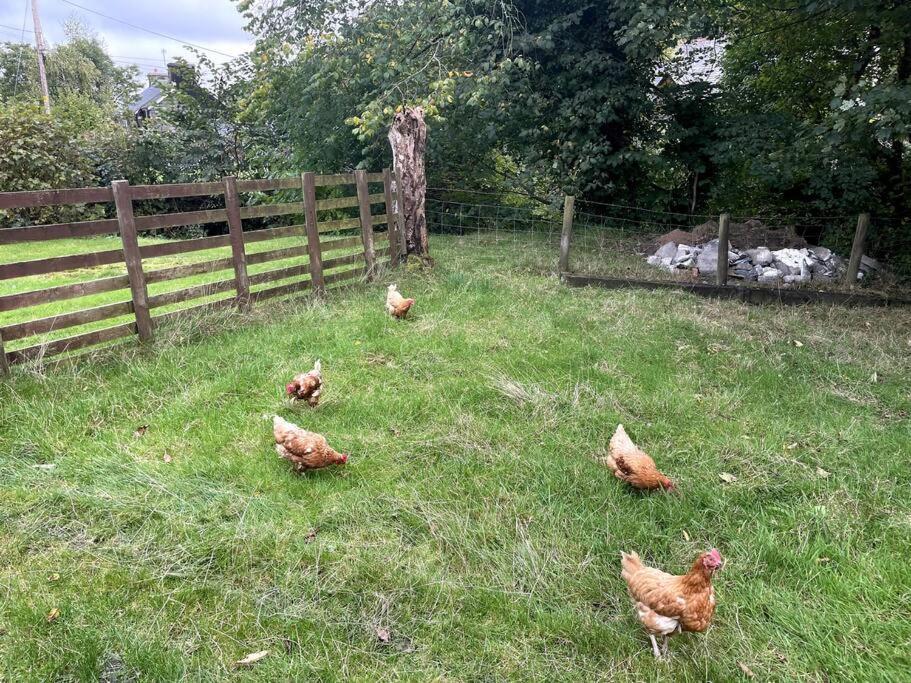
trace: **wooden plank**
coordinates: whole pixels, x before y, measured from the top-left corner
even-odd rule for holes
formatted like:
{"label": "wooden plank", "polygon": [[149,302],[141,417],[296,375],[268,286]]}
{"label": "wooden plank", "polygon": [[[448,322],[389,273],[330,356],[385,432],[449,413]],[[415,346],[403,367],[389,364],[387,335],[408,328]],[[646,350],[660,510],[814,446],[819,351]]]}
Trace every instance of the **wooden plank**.
{"label": "wooden plank", "polygon": [[363,277],[364,273],[364,268],[356,268],[330,274],[326,276],[326,283],[328,284]]}
{"label": "wooden plank", "polygon": [[573,229],[574,205],[575,197],[567,194],[564,199],[564,206],[563,221],[560,244],[559,267],[560,272],[566,272],[569,268],[569,255]]}
{"label": "wooden plank", "polygon": [[232,258],[235,275],[236,294],[238,306],[243,310],[249,308],[249,286],[244,239],[239,201],[236,183],[236,177],[229,176],[224,179],[224,190],[226,210],[228,216],[229,234],[232,250]]}
{"label": "wooden plank", "polygon": [[730,218],[729,214],[725,213],[719,217],[719,234],[718,251],[716,267],[716,285],[723,286],[727,284],[728,270],[728,252],[729,234]]}
{"label": "wooden plank", "polygon": [[230,235],[219,235],[210,237],[165,242],[158,244],[140,246],[140,252],[143,258],[151,258],[192,252],[228,246],[230,245]]}
{"label": "wooden plank", "polygon": [[54,355],[117,339],[135,334],[137,330],[135,322],[123,324],[32,346],[7,353],[7,357],[11,363],[20,363],[40,357]]}
{"label": "wooden plank", "polygon": [[864,249],[866,237],[870,221],[870,216],[867,212],[859,215],[854,239],[848,265],[847,271],[845,275],[845,283],[849,286],[855,286],[857,282],[857,277]]}
{"label": "wooden plank", "polygon": [[122,275],[37,290],[8,295],[0,297],[0,312],[9,311],[51,302],[71,299],[104,292],[113,291],[129,287],[129,279],[127,275]]}
{"label": "wooden plank", "polygon": [[331,240],[323,243],[321,251],[325,253],[345,248],[348,248],[358,246],[362,244],[362,240],[361,236],[353,236],[353,237]]}
{"label": "wooden plank", "polygon": [[407,258],[407,237],[406,233],[403,197],[403,180],[400,168],[395,168],[394,172],[396,183],[396,192],[395,196],[396,206],[395,212],[396,218],[396,235],[399,241],[398,252],[401,260]]}
{"label": "wooden plank", "polygon": [[360,228],[360,218],[348,218],[336,220],[320,222],[317,224],[319,232],[341,231],[351,229]]}
{"label": "wooden plank", "polygon": [[220,181],[209,182],[131,186],[130,191],[132,200],[172,198],[211,195],[221,195],[224,191],[224,186]]}
{"label": "wooden plank", "polygon": [[146,280],[147,284],[168,281],[192,276],[200,274],[205,274],[227,269],[233,266],[233,258],[224,258],[196,263],[161,269],[149,271],[145,272]]}
{"label": "wooden plank", "polygon": [[391,169],[385,168],[382,173],[383,179],[385,203],[385,222],[388,227],[389,237],[390,243],[392,247],[391,254],[391,262],[393,267],[397,266],[399,261],[398,250],[398,242],[395,235],[395,223],[393,213],[393,183]]}
{"label": "wooden plank", "polygon": [[375,172],[373,173],[367,173],[366,178],[368,183],[379,183],[384,182],[384,172]]}
{"label": "wooden plank", "polygon": [[238,192],[257,192],[284,189],[300,189],[300,181],[298,177],[288,177],[284,178],[266,179],[238,180],[237,185]]}
{"label": "wooden plank", "polygon": [[123,249],[113,250],[49,258],[5,264],[0,264],[0,280],[65,271],[81,268],[86,268],[115,263],[124,261]]}
{"label": "wooden plank", "polygon": [[312,282],[308,279],[261,290],[255,292],[250,296],[256,301],[262,299],[272,298],[297,292],[311,287]]}
{"label": "wooden plank", "polygon": [[52,190],[41,190],[0,193],[0,209],[25,208],[43,206],[108,202],[113,201],[112,189],[105,187],[96,187],[92,188],[75,188]]}
{"label": "wooden plank", "polygon": [[356,207],[359,205],[359,198],[355,195],[350,196],[324,199],[316,201],[316,207],[317,211]]}
{"label": "wooden plank", "polygon": [[0,229],[0,244],[6,244],[29,241],[41,241],[55,239],[86,237],[116,233],[119,229],[118,223],[116,219],[95,220]]}
{"label": "wooden plank", "polygon": [[303,214],[303,208],[302,203],[297,202],[291,203],[268,204],[244,207],[240,209],[240,217],[244,219],[274,216],[292,214]]}
{"label": "wooden plank", "polygon": [[361,234],[363,243],[366,266],[366,272],[368,283],[375,278],[375,255],[372,219],[370,207],[369,192],[366,171],[359,170],[355,174],[356,178],[357,194],[359,201],[359,209],[361,228]]}
{"label": "wooden plank", "polygon": [[323,262],[324,270],[329,270],[329,269],[360,262],[364,260],[364,254],[360,252],[330,259]]}
{"label": "wooden plank", "polygon": [[302,187],[305,210],[305,217],[310,268],[312,284],[317,295],[321,295],[325,288],[321,261],[322,253],[317,222],[317,203],[315,195],[316,180],[315,173],[307,172],[302,175]]}
{"label": "wooden plank", "polygon": [[192,299],[209,296],[235,289],[236,281],[232,279],[227,279],[214,282],[197,285],[183,289],[151,296],[149,299],[149,306],[151,309],[158,308]]}
{"label": "wooden plank", "polygon": [[137,231],[147,231],[181,226],[203,224],[218,222],[227,222],[227,212],[223,209],[206,210],[160,214],[134,218]]}
{"label": "wooden plank", "polygon": [[326,174],[322,175],[315,175],[314,178],[315,186],[320,187],[336,186],[340,185],[355,184],[355,179],[354,174]]}
{"label": "wooden plank", "polygon": [[0,333],[5,340],[10,341],[75,326],[103,320],[110,318],[133,313],[132,301],[124,301],[100,306],[75,312],[65,313],[10,325],[0,328]]}
{"label": "wooden plank", "polygon": [[148,305],[148,293],[142,265],[142,256],[138,243],[137,230],[133,214],[129,185],[126,180],[116,180],[111,185],[118,217],[124,257],[129,278],[138,335],[141,342],[149,342],[152,338],[153,328]]}
{"label": "wooden plank", "polygon": [[250,284],[255,285],[273,281],[292,278],[309,274],[309,264],[302,264],[284,268],[266,271],[250,276]]}
{"label": "wooden plank", "polygon": [[832,304],[850,306],[911,306],[911,299],[892,298],[849,292],[839,292],[771,287],[718,286],[713,284],[665,282],[642,280],[630,280],[626,279],[563,273],[562,278],[567,285],[576,287],[589,286],[597,286],[610,289],[633,288],[652,290],[670,289],[683,291],[702,296],[739,300],[745,303],[756,304],[773,304],[804,305],[812,303]]}
{"label": "wooden plank", "polygon": [[247,261],[248,265],[253,265],[276,260],[283,260],[309,254],[308,246],[297,246],[284,248],[268,251],[247,254]]}
{"label": "wooden plank", "polygon": [[244,236],[245,243],[252,243],[285,237],[298,236],[305,234],[305,224],[295,224],[295,225],[264,229],[245,231]]}

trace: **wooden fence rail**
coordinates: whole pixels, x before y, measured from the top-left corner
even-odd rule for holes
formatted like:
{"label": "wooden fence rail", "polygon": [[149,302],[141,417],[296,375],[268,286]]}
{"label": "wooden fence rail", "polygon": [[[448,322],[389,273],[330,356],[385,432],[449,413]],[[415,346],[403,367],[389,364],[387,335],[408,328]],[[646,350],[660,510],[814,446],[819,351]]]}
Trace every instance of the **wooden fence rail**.
{"label": "wooden fence rail", "polygon": [[[379,173],[364,172],[324,175],[307,172],[296,177],[242,180],[230,176],[216,182],[131,186],[123,179],[107,187],[0,193],[0,210],[103,204],[113,205],[115,217],[0,229],[0,245],[119,234],[118,248],[0,264],[0,281],[65,273],[78,278],[77,269],[122,267],[125,273],[21,291],[15,282],[9,293],[0,294],[0,314],[90,296],[124,293],[120,300],[99,302],[88,308],[0,323],[0,375],[8,373],[11,365],[135,336],[143,343],[154,342],[156,328],[165,321],[203,311],[235,306],[244,311],[257,302],[310,289],[321,296],[329,285],[375,275],[378,259],[388,256],[395,266],[404,247],[394,174],[387,169]],[[223,208],[134,216],[137,201],[206,196],[223,199]],[[143,244],[143,234],[173,227],[225,222],[227,234]],[[148,260],[196,253],[227,247],[232,255],[198,262],[162,266],[150,264]],[[162,291],[150,291],[150,286],[233,269],[233,277]],[[255,228],[244,222],[281,216],[302,217],[303,223]],[[241,194],[283,191],[278,203],[244,203]],[[286,243],[271,249],[249,251],[249,246],[282,238]],[[250,273],[247,269],[274,261],[284,261],[274,269]],[[11,350],[3,346],[38,336],[33,344]],[[74,327],[76,333],[62,338],[39,338]],[[116,323],[100,329],[83,328],[114,318]],[[318,188],[331,188],[334,196],[318,198]],[[200,299],[206,301],[176,310],[166,309]],[[301,200],[292,202],[288,191],[298,191]],[[357,216],[337,217],[351,209],[357,209]],[[386,225],[385,233],[375,235],[374,228]],[[382,185],[382,192],[371,192],[371,185]],[[337,213],[321,219],[321,211]]]}

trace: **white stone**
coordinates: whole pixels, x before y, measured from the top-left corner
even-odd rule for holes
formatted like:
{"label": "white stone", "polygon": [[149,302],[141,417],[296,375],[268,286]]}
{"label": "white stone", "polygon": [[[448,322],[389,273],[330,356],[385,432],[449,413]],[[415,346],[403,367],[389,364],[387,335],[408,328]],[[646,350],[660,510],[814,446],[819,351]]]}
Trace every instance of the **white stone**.
{"label": "white stone", "polygon": [[781,272],[774,268],[764,268],[762,274],[758,276],[758,282],[777,282],[781,277]]}
{"label": "white stone", "polygon": [[663,245],[653,255],[661,259],[673,259],[677,252],[677,244],[674,242],[668,242]]}
{"label": "white stone", "polygon": [[762,266],[767,266],[771,264],[774,259],[771,251],[763,246],[755,249],[751,249],[746,252],[749,256],[754,264]]}

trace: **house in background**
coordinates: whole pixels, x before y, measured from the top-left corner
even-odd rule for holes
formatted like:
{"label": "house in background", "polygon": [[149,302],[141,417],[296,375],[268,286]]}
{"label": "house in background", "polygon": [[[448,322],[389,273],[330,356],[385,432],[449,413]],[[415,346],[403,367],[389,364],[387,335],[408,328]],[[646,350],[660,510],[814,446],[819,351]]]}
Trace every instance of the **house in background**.
{"label": "house in background", "polygon": [[196,80],[194,69],[184,62],[172,62],[167,64],[167,73],[153,72],[148,75],[148,86],[142,91],[137,99],[128,105],[136,125],[140,125],[144,120],[154,117],[161,108],[166,106],[170,87],[187,86],[187,91],[193,93]]}

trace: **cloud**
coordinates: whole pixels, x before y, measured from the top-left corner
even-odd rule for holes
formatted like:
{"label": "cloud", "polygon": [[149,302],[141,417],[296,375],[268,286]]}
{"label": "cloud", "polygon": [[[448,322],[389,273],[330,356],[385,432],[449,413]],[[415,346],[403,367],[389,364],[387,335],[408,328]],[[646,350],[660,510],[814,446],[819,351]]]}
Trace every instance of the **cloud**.
{"label": "cloud", "polygon": [[[235,56],[251,49],[255,40],[243,30],[245,21],[231,0],[158,0],[146,3],[122,2],[98,0],[73,0],[76,4],[137,26]],[[155,66],[163,66],[162,49],[166,51],[168,60],[179,56],[192,57],[180,43],[111,20],[59,0],[42,0],[40,5],[42,26],[47,42],[53,45],[65,39],[64,24],[75,18],[98,35],[118,63],[135,62],[143,71]],[[21,28],[27,0],[7,0],[0,9],[0,25]],[[26,41],[33,42],[31,12],[26,15]],[[6,28],[0,35],[0,40],[17,40],[17,31]],[[213,52],[206,52],[216,62],[226,61],[229,57]]]}

